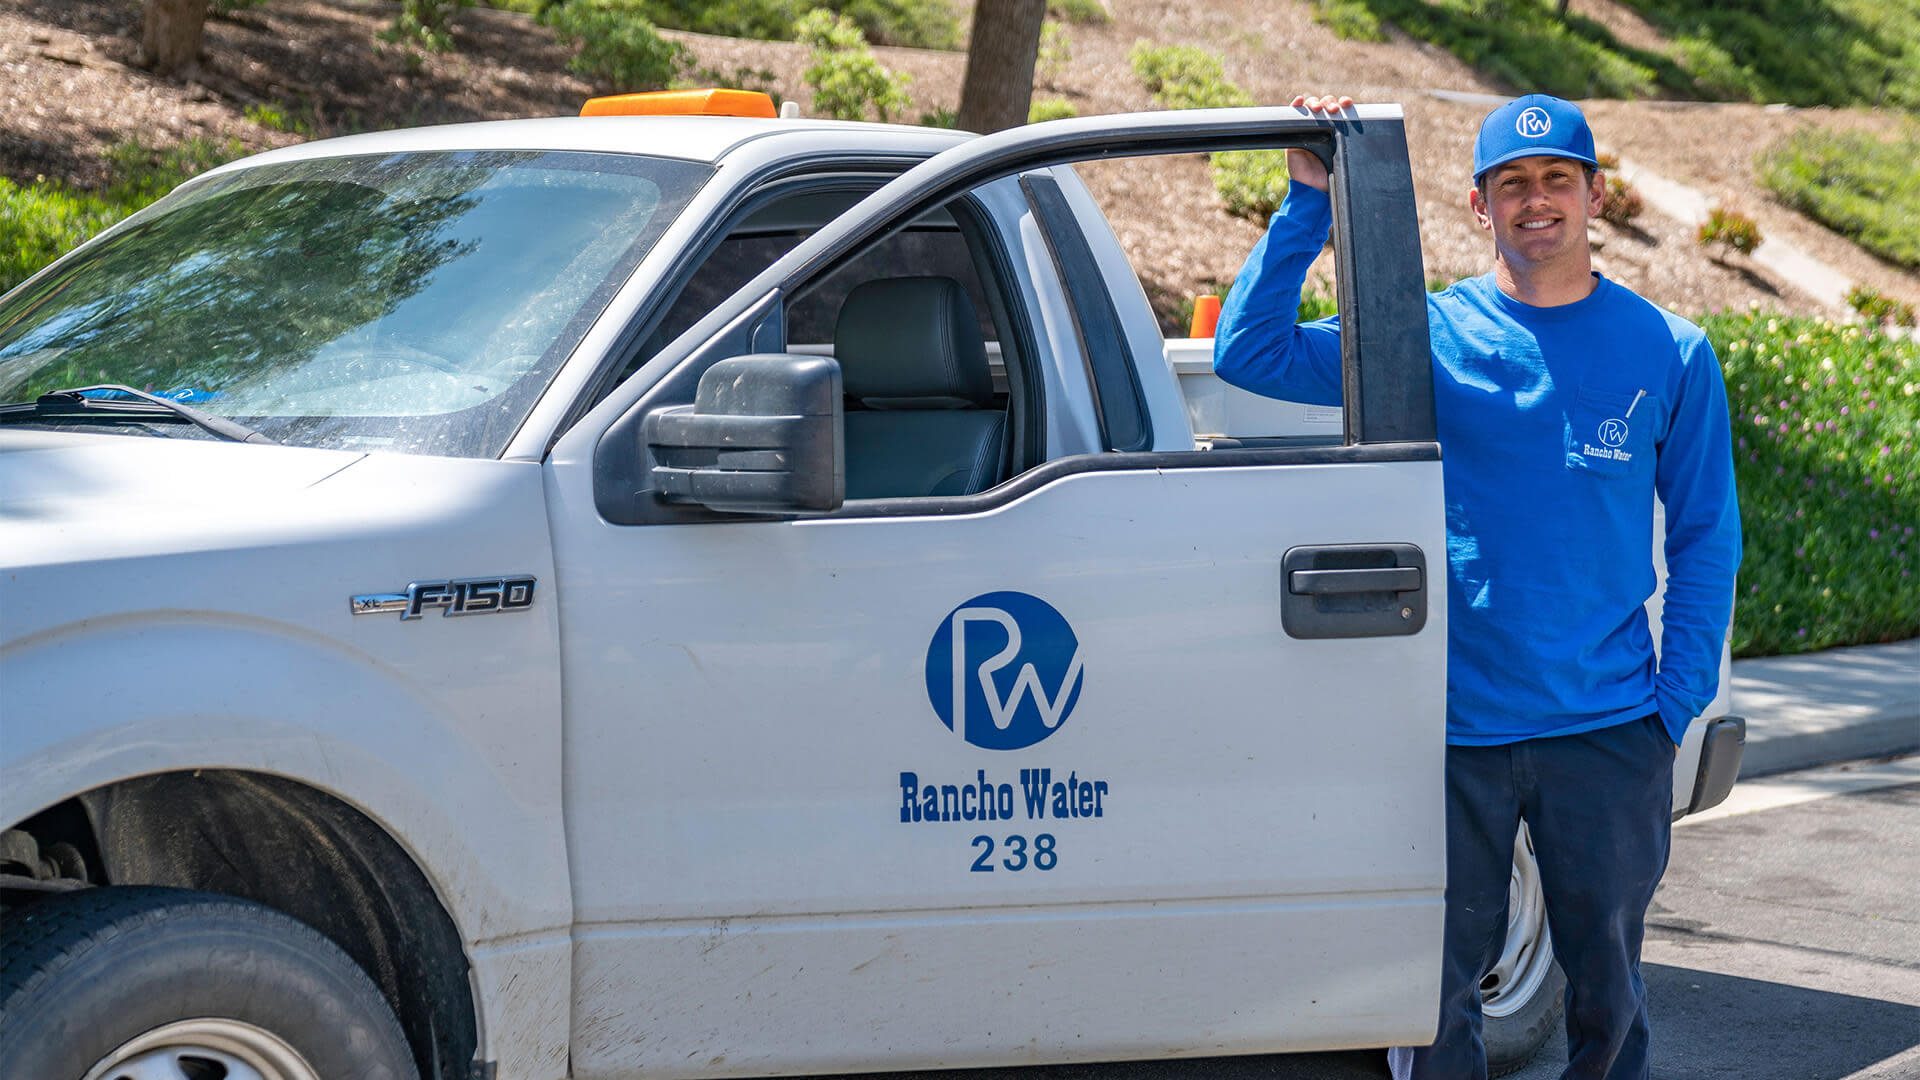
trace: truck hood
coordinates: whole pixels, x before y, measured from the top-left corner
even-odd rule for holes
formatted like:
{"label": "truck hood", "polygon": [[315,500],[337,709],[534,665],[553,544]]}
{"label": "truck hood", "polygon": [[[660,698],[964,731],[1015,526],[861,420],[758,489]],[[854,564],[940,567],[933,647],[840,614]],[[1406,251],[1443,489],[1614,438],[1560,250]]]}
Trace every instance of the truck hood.
{"label": "truck hood", "polygon": [[157,546],[172,551],[226,543],[275,516],[287,499],[364,460],[364,453],[146,437],[0,430],[0,559],[14,567],[140,554]]}

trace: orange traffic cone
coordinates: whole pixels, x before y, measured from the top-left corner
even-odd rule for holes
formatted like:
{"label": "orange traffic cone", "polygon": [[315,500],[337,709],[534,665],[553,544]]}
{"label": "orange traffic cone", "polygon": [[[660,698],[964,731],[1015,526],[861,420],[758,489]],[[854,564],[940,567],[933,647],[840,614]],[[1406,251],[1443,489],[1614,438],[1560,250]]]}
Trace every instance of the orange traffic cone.
{"label": "orange traffic cone", "polygon": [[1189,338],[1210,338],[1214,336],[1221,309],[1222,298],[1214,294],[1195,297],[1194,308],[1189,333]]}

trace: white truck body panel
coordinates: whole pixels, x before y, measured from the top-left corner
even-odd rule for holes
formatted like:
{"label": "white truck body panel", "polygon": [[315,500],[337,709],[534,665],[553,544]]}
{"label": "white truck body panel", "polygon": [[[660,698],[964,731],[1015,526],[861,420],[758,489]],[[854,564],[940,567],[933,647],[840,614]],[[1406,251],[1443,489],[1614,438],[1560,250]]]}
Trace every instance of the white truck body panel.
{"label": "white truck body panel", "polygon": [[[598,855],[574,861],[580,972],[574,1064],[579,1075],[740,1075],[780,1068],[846,1070],[885,1046],[903,1068],[1065,1060],[1077,1045],[1114,1046],[1113,1055],[1273,1050],[1366,1038],[1339,1018],[1400,1016],[1409,1040],[1426,1031],[1444,874],[1440,742],[1443,660],[1425,637],[1295,642],[1280,632],[1278,554],[1295,543],[1367,542],[1387,535],[1437,551],[1443,537],[1408,532],[1405,508],[1437,500],[1436,465],[1231,468],[1071,476],[981,516],[719,524],[665,528],[576,527],[577,466],[553,468],[568,693],[567,812],[573,845]],[[1053,738],[1014,753],[961,742],[929,708],[929,642],[957,604],[1004,588],[1040,596],[1068,618],[1086,663],[1080,698]],[[1014,789],[1013,821],[902,822],[901,772],[928,784],[1005,783]],[[1029,817],[1021,768],[1106,784],[1100,818]],[[1056,837],[1058,866],[1012,873],[999,851],[1006,834]],[[1346,966],[1372,974],[1347,997],[1325,980],[1327,934],[1345,942]],[[1252,1003],[1230,972],[1249,946],[1261,949],[1270,998]],[[1240,1031],[1197,1030],[1251,1006],[1260,1018]],[[994,837],[993,872],[978,872],[979,834]],[[636,983],[593,972],[660,972]],[[636,1037],[694,1030],[694,1042]],[[1098,1003],[1061,1011],[1061,1001],[1091,995]]]}

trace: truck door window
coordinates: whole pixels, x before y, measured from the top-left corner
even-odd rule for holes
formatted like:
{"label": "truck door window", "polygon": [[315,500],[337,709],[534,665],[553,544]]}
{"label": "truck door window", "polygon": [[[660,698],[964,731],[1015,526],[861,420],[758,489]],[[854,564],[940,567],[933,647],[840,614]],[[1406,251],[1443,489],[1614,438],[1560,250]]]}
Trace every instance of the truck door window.
{"label": "truck door window", "polygon": [[930,213],[847,258],[830,271],[796,289],[784,312],[787,348],[795,352],[831,352],[840,361],[846,393],[847,497],[853,499],[963,495],[993,487],[1032,455],[1024,447],[1031,428],[1019,348],[1008,348],[1012,306],[990,254],[981,250],[986,228],[961,201]]}

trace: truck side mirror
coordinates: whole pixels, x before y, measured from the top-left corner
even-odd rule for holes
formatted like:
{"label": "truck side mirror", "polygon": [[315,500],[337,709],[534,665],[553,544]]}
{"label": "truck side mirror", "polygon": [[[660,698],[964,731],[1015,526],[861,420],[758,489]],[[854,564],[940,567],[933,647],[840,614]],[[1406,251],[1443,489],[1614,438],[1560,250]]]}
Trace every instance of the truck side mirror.
{"label": "truck side mirror", "polygon": [[716,510],[747,513],[827,512],[839,508],[845,499],[844,409],[840,366],[835,359],[810,355],[756,354],[717,361],[699,379],[694,405],[665,407],[646,416],[642,435],[655,462],[650,472],[654,489],[667,501],[697,503]]}

